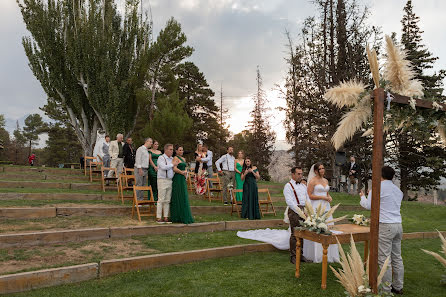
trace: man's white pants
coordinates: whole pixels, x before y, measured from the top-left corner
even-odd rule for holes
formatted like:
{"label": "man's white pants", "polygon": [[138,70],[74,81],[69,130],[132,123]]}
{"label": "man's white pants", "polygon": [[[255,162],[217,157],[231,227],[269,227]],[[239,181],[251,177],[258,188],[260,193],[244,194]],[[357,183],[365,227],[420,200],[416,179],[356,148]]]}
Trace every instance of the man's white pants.
{"label": "man's white pants", "polygon": [[383,285],[381,289],[389,293],[392,287],[397,290],[403,289],[404,269],[403,261],[401,255],[401,243],[403,232],[402,225],[398,223],[392,224],[380,223],[379,226],[378,260],[379,267],[382,267],[387,257],[390,257],[390,261],[389,266],[382,280]]}
{"label": "man's white pants", "polygon": [[170,217],[169,216],[170,205],[172,190],[172,180],[170,179],[159,178],[158,180],[157,178],[158,191],[157,212],[157,219],[161,219],[162,215],[166,218]]}
{"label": "man's white pants", "polygon": [[[122,172],[123,168],[123,158],[115,158],[117,159],[112,159],[110,163],[110,168],[116,168],[116,176],[119,177],[119,176]],[[113,177],[113,171],[109,171],[108,173],[108,177]]]}

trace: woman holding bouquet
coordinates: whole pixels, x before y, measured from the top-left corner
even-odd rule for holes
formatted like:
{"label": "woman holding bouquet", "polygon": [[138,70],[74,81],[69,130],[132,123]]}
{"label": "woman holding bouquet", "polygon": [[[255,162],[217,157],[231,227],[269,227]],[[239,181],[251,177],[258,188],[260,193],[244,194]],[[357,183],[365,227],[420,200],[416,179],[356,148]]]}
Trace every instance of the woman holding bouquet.
{"label": "woman holding bouquet", "polygon": [[192,217],[190,206],[188,199],[188,195],[186,179],[187,173],[186,167],[187,165],[186,161],[183,157],[184,150],[182,146],[176,144],[175,149],[176,154],[175,158],[178,159],[179,163],[178,165],[174,166],[173,171],[175,172],[174,176],[172,180],[172,191],[170,211],[171,221],[179,223],[189,224],[194,222],[193,215]]}
{"label": "woman holding bouquet", "polygon": [[253,166],[249,157],[246,157],[243,166],[241,174],[241,178],[244,182],[243,187],[242,210],[242,218],[246,218],[251,220],[256,219],[260,219],[260,213],[258,197],[258,190],[257,181],[260,177],[257,167]]}
{"label": "woman holding bouquet", "polygon": [[[309,198],[314,209],[316,209],[319,205],[327,211],[331,209],[330,202],[333,200],[329,193],[329,185],[328,180],[324,178],[325,172],[325,168],[323,164],[318,162],[311,167],[308,177],[308,185],[307,189]],[[303,255],[306,259],[318,263],[322,262],[322,251],[323,253],[322,245],[308,240],[304,240]],[[339,262],[339,254],[337,244],[331,244],[328,249],[328,262]],[[326,220],[333,220],[331,216]]]}
{"label": "woman holding bouquet", "polygon": [[194,184],[196,190],[196,194],[201,195],[205,194],[206,190],[206,181],[207,167],[207,163],[203,162],[202,163],[202,158],[206,158],[206,153],[203,152],[202,144],[198,144],[195,153],[194,152],[196,163],[194,172],[195,172]]}

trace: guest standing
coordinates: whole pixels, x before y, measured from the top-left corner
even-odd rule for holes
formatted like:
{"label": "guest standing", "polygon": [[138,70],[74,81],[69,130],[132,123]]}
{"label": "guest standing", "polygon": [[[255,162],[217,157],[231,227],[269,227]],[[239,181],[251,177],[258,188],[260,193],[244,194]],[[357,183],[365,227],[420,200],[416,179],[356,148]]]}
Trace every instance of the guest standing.
{"label": "guest standing", "polygon": [[[235,161],[235,173],[236,189],[239,190],[243,190],[243,186],[244,182],[241,178],[241,174],[243,169],[244,161],[244,155],[243,151],[239,151],[237,155],[237,159]],[[241,192],[237,192],[235,196],[237,201],[242,201],[243,193]]]}
{"label": "guest standing", "polygon": [[148,178],[149,182],[148,185],[152,187],[153,197],[154,195],[154,200],[157,201],[158,199],[157,175],[158,167],[157,168],[158,159],[162,154],[162,152],[158,150],[159,146],[159,145],[158,141],[154,140],[152,148],[149,149],[149,153],[151,156],[150,160],[150,164],[148,172]]}
{"label": "guest standing", "polygon": [[[307,188],[303,181],[303,171],[301,167],[293,167],[291,170],[291,179],[285,186],[283,190],[283,194],[287,205],[287,215],[288,215],[291,233],[289,241],[290,245],[290,261],[292,264],[296,264],[296,246],[297,240],[294,234],[294,228],[298,227],[301,225],[300,221],[301,219],[297,213],[297,208],[304,210],[305,202],[310,199],[307,192]],[[303,240],[300,238],[301,254],[303,253]],[[303,263],[307,260],[302,255],[300,259]]]}
{"label": "guest standing", "polygon": [[246,218],[251,220],[256,219],[260,219],[260,213],[258,195],[258,190],[257,181],[260,177],[257,167],[253,166],[249,157],[246,157],[244,163],[241,174],[241,178],[244,182],[243,187],[242,212],[242,218]]}
{"label": "guest standing", "polygon": [[172,190],[172,179],[174,175],[173,167],[179,164],[178,159],[173,159],[173,144],[166,144],[164,147],[164,154],[158,158],[158,169],[157,176],[158,192],[157,213],[156,215],[158,223],[169,223],[169,214],[171,198]]}
{"label": "guest standing", "polygon": [[135,150],[133,146],[132,138],[128,137],[126,140],[126,142],[123,147],[124,161],[124,166],[127,168],[134,168],[135,160]]}
{"label": "guest standing", "polygon": [[182,146],[176,145],[175,149],[176,155],[174,159],[179,163],[173,168],[175,173],[172,182],[172,194],[170,210],[171,214],[171,221],[179,223],[189,224],[194,222],[189,203],[186,179],[187,173],[186,167],[187,165],[186,161],[183,157],[184,150]]}
{"label": "guest standing", "polygon": [[[144,144],[138,148],[136,152],[135,163],[135,171],[134,171],[136,186],[145,186],[148,181],[148,169],[149,165],[150,157],[148,150],[151,146],[153,142],[151,138],[146,138]],[[137,193],[137,200],[143,200],[143,192],[138,190]]]}
{"label": "guest standing", "polygon": [[28,157],[29,164],[30,166],[34,166],[34,162],[36,158],[35,154],[34,153]]}
{"label": "guest standing", "polygon": [[[347,187],[347,192],[353,194],[359,194],[357,193],[358,185],[358,178],[359,168],[358,164],[357,164],[354,156],[350,156],[350,163],[348,163],[348,167],[349,171],[348,170]],[[351,192],[351,190],[352,185],[353,186],[353,190]]]}
{"label": "guest standing", "polygon": [[[124,158],[123,149],[123,134],[117,134],[116,139],[115,141],[111,141],[109,147],[109,152],[111,160],[110,164],[110,168],[115,168],[116,170],[116,178],[117,176],[118,178],[122,171],[123,167],[123,156]],[[113,171],[109,171],[108,176],[108,177],[112,177],[113,173]]]}
{"label": "guest standing", "polygon": [[222,156],[215,162],[219,175],[221,176],[223,189],[222,187],[223,195],[224,205],[228,205],[230,201],[228,198],[228,188],[234,184],[235,178],[235,174],[234,167],[235,159],[233,155],[233,147],[229,146],[227,149],[227,154]]}
{"label": "guest standing", "polygon": [[[110,140],[110,136],[108,135],[105,136],[105,141],[102,146],[102,156],[103,166],[107,168],[111,167],[110,166],[110,157],[109,150]],[[103,172],[106,177],[108,174],[108,170],[107,170]]]}
{"label": "guest standing", "polygon": [[[382,177],[381,180],[380,203],[379,226],[378,255],[378,263],[381,268],[385,261],[389,256],[391,259],[391,268],[387,269],[382,280],[384,291],[399,294],[403,294],[404,267],[401,255],[401,242],[403,234],[402,223],[402,219],[400,211],[403,194],[401,190],[392,182],[395,174],[394,169],[388,166],[384,166],[381,173]],[[362,190],[360,194],[361,198],[360,205],[369,210],[371,209],[372,192],[369,191],[367,199]]]}
{"label": "guest standing", "polygon": [[196,194],[201,195],[203,195],[206,191],[206,175],[205,175],[207,168],[207,163],[202,161],[203,160],[201,159],[206,157],[206,153],[203,152],[203,146],[200,144],[198,144],[196,150],[194,154],[196,162],[194,172],[195,172],[194,185],[195,186]]}
{"label": "guest standing", "polygon": [[[208,178],[213,178],[213,161],[212,163],[213,157],[213,152],[210,150],[209,150],[207,145],[205,144],[204,143],[202,150],[205,154],[206,155],[203,159],[202,157],[202,162],[206,163],[207,164],[207,168]],[[210,183],[211,188],[212,187],[212,183]]]}

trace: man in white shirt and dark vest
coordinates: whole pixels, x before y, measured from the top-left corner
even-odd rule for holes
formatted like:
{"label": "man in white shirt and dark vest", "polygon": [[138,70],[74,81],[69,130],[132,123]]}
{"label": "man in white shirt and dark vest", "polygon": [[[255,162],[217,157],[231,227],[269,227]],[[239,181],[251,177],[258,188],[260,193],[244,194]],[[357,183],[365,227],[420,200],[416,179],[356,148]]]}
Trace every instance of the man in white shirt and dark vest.
{"label": "man in white shirt and dark vest", "polygon": [[228,198],[228,186],[233,184],[235,180],[235,171],[234,167],[235,163],[235,158],[233,155],[233,147],[227,147],[227,154],[222,156],[215,162],[218,172],[221,177],[222,181],[224,205],[228,205],[230,201]]}
{"label": "man in white shirt and dark vest", "polygon": [[[296,244],[297,240],[293,232],[295,227],[299,227],[301,219],[297,213],[297,208],[303,209],[305,205],[306,201],[310,199],[307,191],[307,187],[303,182],[303,171],[301,167],[293,167],[291,170],[291,179],[285,186],[283,190],[283,194],[285,198],[286,203],[288,207],[288,216],[290,224],[291,231],[290,242],[290,262],[295,265],[296,259]],[[301,254],[301,261],[306,263],[306,260]],[[303,250],[303,240],[301,239],[301,253]]]}
{"label": "man in white shirt and dark vest", "polygon": [[[172,157],[173,153],[173,144],[166,144],[164,147],[164,154],[158,158],[157,184],[158,188],[157,215],[156,213],[157,223],[169,223],[169,215],[171,198],[172,190],[172,179],[174,175],[173,167],[179,164],[179,160]],[[164,216],[164,219],[161,217]]]}
{"label": "man in white shirt and dark vest", "polygon": [[[401,255],[401,242],[403,234],[402,225],[402,220],[400,212],[401,204],[403,197],[403,193],[392,181],[395,174],[394,169],[388,166],[383,166],[382,171],[380,201],[379,226],[378,259],[378,263],[381,268],[387,258],[391,256],[391,267],[388,268],[382,280],[384,291],[396,294],[402,294],[403,290],[404,268],[403,261]],[[369,191],[367,199],[362,190],[360,194],[361,198],[360,205],[366,209],[371,210],[372,191]]]}

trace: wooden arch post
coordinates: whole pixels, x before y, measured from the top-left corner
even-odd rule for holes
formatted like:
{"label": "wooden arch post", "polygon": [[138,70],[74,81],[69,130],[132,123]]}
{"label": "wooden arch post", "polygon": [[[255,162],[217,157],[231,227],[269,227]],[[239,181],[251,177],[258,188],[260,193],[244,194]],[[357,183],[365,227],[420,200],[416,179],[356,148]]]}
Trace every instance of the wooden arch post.
{"label": "wooden arch post", "polygon": [[371,209],[370,232],[370,240],[369,269],[369,283],[375,295],[378,291],[377,279],[378,273],[378,248],[379,226],[380,200],[381,178],[381,171],[383,164],[383,146],[384,148],[383,131],[384,105],[385,97],[384,89],[378,88],[373,91],[372,97],[374,101],[374,110],[373,114],[374,120],[374,127],[373,125],[374,133],[373,148],[372,171],[372,196]]}

